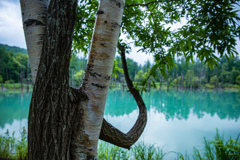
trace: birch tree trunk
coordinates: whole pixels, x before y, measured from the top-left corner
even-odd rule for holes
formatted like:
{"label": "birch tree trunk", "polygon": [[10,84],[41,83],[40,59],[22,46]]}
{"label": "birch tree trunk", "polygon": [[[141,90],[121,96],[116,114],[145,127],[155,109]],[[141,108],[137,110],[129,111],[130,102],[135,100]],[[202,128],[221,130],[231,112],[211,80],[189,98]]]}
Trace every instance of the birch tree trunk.
{"label": "birch tree trunk", "polygon": [[[28,140],[29,146],[29,159],[33,160],[76,159],[96,159],[97,149],[97,145],[103,119],[104,108],[111,76],[122,17],[124,5],[124,1],[120,0],[113,1],[111,0],[101,0],[97,16],[89,57],[88,64],[82,86],[79,90],[75,89],[69,87],[69,66],[73,33],[76,14],[77,0],[70,1],[60,0],[51,0],[50,4],[44,3],[49,1],[34,1],[22,0],[21,5],[22,9],[25,34],[27,40],[29,53],[33,59],[30,58],[32,70],[36,71],[37,75],[33,92],[29,114]],[[35,17],[31,18],[34,13],[39,14],[45,15],[46,21],[41,21]],[[41,30],[47,30],[38,38],[40,32],[35,28],[44,26]],[[39,48],[43,41],[43,47],[34,52],[36,48]],[[40,64],[38,59],[41,54]],[[37,8],[30,13],[34,7]],[[36,46],[34,43],[40,43]]]}
{"label": "birch tree trunk", "polygon": [[[84,107],[83,122],[84,120],[84,127],[78,131],[75,130],[74,140],[75,154],[74,152],[75,157],[82,157],[82,159],[89,158],[85,156],[89,156],[95,158],[97,153],[97,146],[100,132],[102,127],[103,117],[107,95],[108,89],[110,82],[114,60],[119,34],[122,18],[124,6],[125,1],[121,0],[101,0],[97,14],[90,52],[88,59],[88,63],[85,75],[83,79],[82,87],[82,91],[88,96],[88,100]],[[87,136],[87,143],[83,138]],[[80,135],[84,132],[84,136]],[[81,148],[81,152],[79,152],[79,148]]]}
{"label": "birch tree trunk", "polygon": [[24,30],[25,38],[27,46],[30,63],[31,67],[31,71],[33,83],[34,83],[37,75],[40,58],[42,50],[42,48],[46,26],[47,14],[47,9],[49,4],[49,0],[20,0],[21,6],[22,15],[22,19]]}

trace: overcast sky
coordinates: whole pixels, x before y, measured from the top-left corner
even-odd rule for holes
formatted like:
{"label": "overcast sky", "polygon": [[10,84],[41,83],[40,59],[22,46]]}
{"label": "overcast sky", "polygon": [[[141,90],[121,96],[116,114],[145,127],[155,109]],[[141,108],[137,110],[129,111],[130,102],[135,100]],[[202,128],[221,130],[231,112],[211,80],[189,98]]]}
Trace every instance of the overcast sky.
{"label": "overcast sky", "polygon": [[[10,46],[17,46],[22,48],[26,48],[25,38],[24,35],[22,23],[22,19],[20,9],[20,4],[19,0],[0,0],[0,43],[9,45]],[[126,56],[133,59],[139,63],[143,64],[149,59],[152,63],[154,58],[150,55],[142,53],[137,53],[137,48],[133,49],[131,54]],[[240,42],[238,37],[238,43],[237,50],[240,54]]]}
{"label": "overcast sky", "polygon": [[26,48],[25,40],[23,31],[21,14],[20,11],[20,5],[19,0],[0,0],[0,43],[5,44],[7,44],[11,46],[17,46],[22,48]]}

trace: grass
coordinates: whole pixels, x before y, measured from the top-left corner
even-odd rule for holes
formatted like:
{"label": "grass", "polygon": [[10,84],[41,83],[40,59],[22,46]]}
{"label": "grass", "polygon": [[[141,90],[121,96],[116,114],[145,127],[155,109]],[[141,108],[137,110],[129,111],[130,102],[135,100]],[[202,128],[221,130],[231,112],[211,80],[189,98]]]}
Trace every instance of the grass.
{"label": "grass", "polygon": [[0,156],[3,157],[15,159],[22,160],[27,160],[28,147],[27,142],[27,133],[25,128],[23,128],[20,132],[21,136],[18,141],[14,136],[15,132],[14,131],[10,137],[10,135],[8,129],[7,132],[5,134],[0,136]]}
{"label": "grass", "polygon": [[9,135],[9,131],[7,129],[7,133],[6,131],[5,135],[1,136],[0,139],[0,146],[1,146],[0,150],[1,148],[0,152],[0,156],[5,157],[10,157],[13,155],[10,153],[13,153],[15,142],[14,132],[13,131],[12,136]]}
{"label": "grass", "polygon": [[[174,153],[176,154],[176,160],[240,160],[240,142],[238,142],[239,137],[235,140],[230,138],[225,143],[223,137],[219,135],[218,130],[215,137],[213,141],[209,141],[204,137],[204,147],[200,150],[194,147],[194,152],[192,155],[177,153],[173,151],[169,152],[164,152],[162,148],[152,145],[146,144],[142,142],[136,144],[129,150],[124,149],[107,143],[102,141],[101,140],[99,144],[98,149],[97,159],[102,160],[164,160],[167,154]],[[0,135],[0,156],[3,157],[22,160],[24,159],[27,160],[27,150],[28,152],[27,143],[27,133],[24,127],[21,132],[21,136],[19,140],[15,139],[13,132],[11,137],[8,131],[3,135]]]}
{"label": "grass", "polygon": [[98,149],[97,159],[104,160],[127,160],[131,159],[136,160],[163,160],[166,153],[164,153],[162,149],[153,145],[143,144],[145,143],[141,142],[135,145],[129,150],[124,149],[101,141],[99,144]]}
{"label": "grass", "polygon": [[[225,142],[224,141],[223,136],[220,136],[218,132],[218,130],[215,137],[212,141],[205,140],[207,139],[205,137],[204,139],[204,146],[202,154],[197,148],[194,148],[194,152],[192,158],[194,160],[240,160],[240,142],[238,142],[240,134],[238,136],[236,140],[230,138],[230,139]],[[188,155],[185,155],[185,157],[181,154],[179,154],[177,158],[179,159],[177,160],[186,160],[190,159]]]}

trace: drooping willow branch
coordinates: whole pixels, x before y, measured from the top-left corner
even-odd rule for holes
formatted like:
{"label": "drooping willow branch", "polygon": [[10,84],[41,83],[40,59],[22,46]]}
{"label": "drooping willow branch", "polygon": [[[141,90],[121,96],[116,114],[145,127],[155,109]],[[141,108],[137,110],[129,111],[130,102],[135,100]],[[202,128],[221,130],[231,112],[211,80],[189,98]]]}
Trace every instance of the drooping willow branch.
{"label": "drooping willow branch", "polygon": [[131,80],[129,77],[125,55],[125,46],[119,44],[119,48],[121,52],[121,56],[122,64],[124,72],[125,79],[130,92],[133,96],[138,106],[139,110],[139,115],[134,125],[130,130],[129,132],[125,134],[113,126],[104,119],[103,120],[102,129],[101,127],[100,139],[118,146],[121,147],[129,149],[138,139],[141,135],[146,125],[147,119],[147,112],[145,104],[139,92],[135,89]]}

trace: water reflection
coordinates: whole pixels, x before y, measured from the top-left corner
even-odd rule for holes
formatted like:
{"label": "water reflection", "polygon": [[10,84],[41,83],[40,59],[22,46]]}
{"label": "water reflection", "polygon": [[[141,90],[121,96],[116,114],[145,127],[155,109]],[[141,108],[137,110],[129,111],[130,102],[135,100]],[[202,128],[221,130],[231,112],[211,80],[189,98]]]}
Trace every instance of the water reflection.
{"label": "water reflection", "polygon": [[[151,92],[145,93],[142,95],[147,107],[148,112],[152,108],[156,111],[165,115],[166,120],[174,119],[176,118],[180,120],[186,120],[189,118],[190,112],[198,118],[202,118],[205,114],[209,114],[212,116],[217,115],[221,119],[238,120],[240,116],[240,92],[202,92],[198,91],[194,92],[180,92],[172,91],[168,92],[162,91],[161,92],[152,90]],[[12,123],[14,119],[22,119],[28,117],[28,113],[31,96],[31,94],[24,93],[22,94],[10,94],[3,92],[0,96],[0,128],[6,123]],[[118,116],[128,115],[137,109],[137,105],[130,93],[119,91],[110,91],[108,95],[105,111],[105,115]]]}
{"label": "water reflection", "polygon": [[12,124],[14,120],[18,120],[27,119],[28,115],[29,108],[31,96],[31,93],[26,93],[20,94],[22,93],[17,93],[13,94],[13,93],[2,92],[1,94],[0,92],[0,127],[3,128],[6,123],[11,124]]}
{"label": "water reflection", "polygon": [[[172,151],[184,153],[193,153],[193,147],[197,147],[201,148],[203,144],[203,136],[210,140],[215,136],[217,127],[221,134],[223,133],[228,140],[230,136],[235,139],[240,132],[240,123],[239,119],[240,115],[240,93],[230,92],[202,92],[198,91],[194,92],[181,92],[171,91],[168,93],[164,91],[152,91],[143,94],[143,98],[146,104],[148,111],[148,122],[143,134],[140,138],[140,141],[142,141],[160,146],[164,146],[164,151]],[[105,118],[112,124],[124,132],[127,132],[133,125],[138,115],[137,105],[130,94],[125,92],[114,91],[109,94],[105,111]],[[167,159],[172,159],[176,157],[176,154],[172,153],[167,156]]]}
{"label": "water reflection", "polygon": [[[194,92],[180,92],[172,91],[168,92],[162,91],[151,91],[142,95],[147,107],[148,113],[148,120],[146,128],[140,139],[148,143],[164,146],[164,151],[174,151],[183,153],[187,152],[192,154],[192,147],[194,146],[203,144],[203,138],[212,139],[216,133],[216,128],[218,128],[220,133],[224,133],[225,138],[233,137],[234,139],[240,132],[240,93],[232,92],[202,92],[198,91]],[[8,128],[11,132],[16,130],[16,134],[23,127],[27,127],[27,120],[31,94],[2,94],[0,96],[0,134],[4,133]],[[138,115],[137,105],[130,93],[119,91],[110,91],[108,95],[105,111],[105,118],[112,124],[124,132],[126,132],[133,126]],[[176,155],[169,155],[168,159],[172,159]]]}
{"label": "water reflection", "polygon": [[[221,119],[238,120],[240,116],[240,92],[208,92],[204,91],[204,92],[199,91],[193,92],[180,92],[172,91],[168,92],[162,91],[161,92],[152,90],[151,92],[145,93],[143,94],[143,98],[146,104],[148,110],[153,107],[156,111],[163,113],[165,116],[166,120],[168,120],[176,118],[180,120],[186,120],[189,118],[190,112],[192,109],[192,114],[197,116],[198,119],[202,118],[205,114],[209,114],[212,116],[217,115]],[[133,98],[129,93],[118,91],[112,91],[108,96],[105,112],[105,115],[118,116],[131,113],[133,110],[137,109],[137,105]]]}
{"label": "water reflection", "polygon": [[15,132],[14,136],[16,137],[14,138],[19,138],[21,137],[20,130],[21,132],[23,128],[23,126],[26,130],[28,126],[26,125],[28,124],[27,121],[28,123],[27,119],[23,118],[25,119],[19,119],[21,120],[15,119],[11,122],[13,123],[5,123],[3,127],[0,127],[0,133],[1,135],[5,133],[6,133],[7,129],[11,135],[14,131]]}

